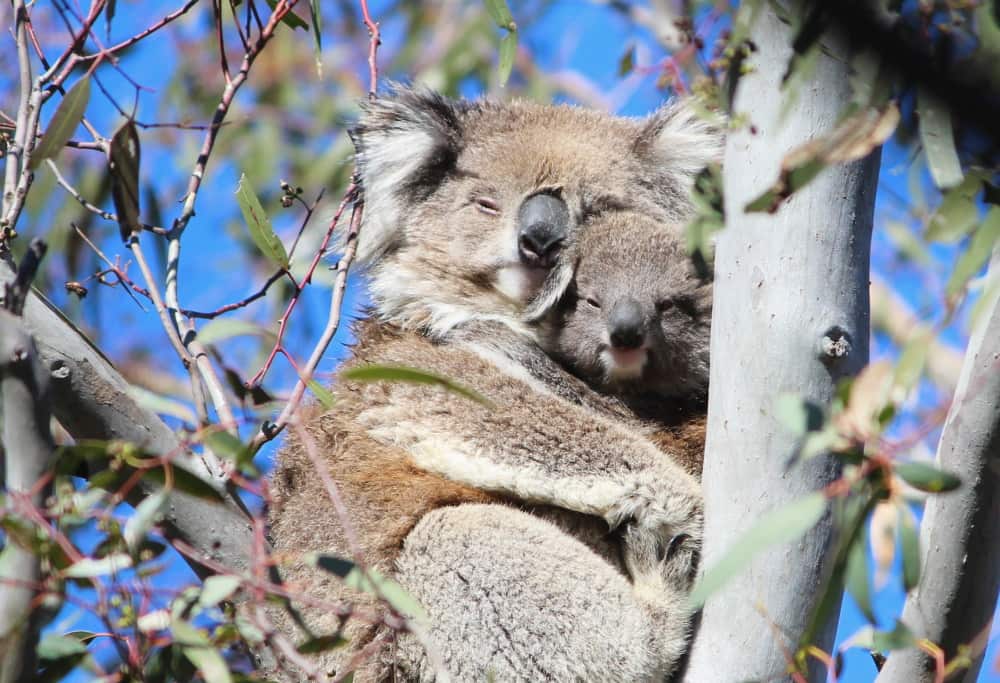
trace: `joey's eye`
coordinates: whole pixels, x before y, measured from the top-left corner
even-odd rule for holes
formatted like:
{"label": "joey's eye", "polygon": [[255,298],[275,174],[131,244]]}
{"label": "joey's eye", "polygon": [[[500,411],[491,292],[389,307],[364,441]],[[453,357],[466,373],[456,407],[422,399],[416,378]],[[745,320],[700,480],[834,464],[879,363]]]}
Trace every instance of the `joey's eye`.
{"label": "joey's eye", "polygon": [[476,197],[475,200],[476,208],[481,212],[488,215],[495,216],[499,215],[501,211],[499,204],[494,199],[487,197]]}
{"label": "joey's eye", "polygon": [[600,302],[596,299],[592,297],[587,297],[583,300],[590,306],[596,309],[600,309],[601,307]]}

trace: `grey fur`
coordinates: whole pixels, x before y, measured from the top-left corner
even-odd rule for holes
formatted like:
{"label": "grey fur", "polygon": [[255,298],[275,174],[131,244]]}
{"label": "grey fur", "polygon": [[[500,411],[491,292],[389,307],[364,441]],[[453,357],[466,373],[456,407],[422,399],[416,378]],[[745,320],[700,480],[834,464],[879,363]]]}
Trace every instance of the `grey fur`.
{"label": "grey fur", "polygon": [[[457,105],[425,92],[404,90],[370,105],[354,135],[367,203],[359,251],[368,265],[378,320],[360,324],[351,365],[372,362],[412,365],[453,378],[490,399],[491,408],[431,385],[336,383],[334,409],[306,421],[348,506],[367,564],[392,576],[420,600],[429,614],[429,641],[457,680],[593,680],[659,680],[671,670],[685,645],[689,619],[683,596],[692,577],[701,540],[701,498],[699,482],[645,437],[645,429],[616,399],[602,396],[555,363],[538,345],[538,327],[520,319],[543,278],[518,269],[513,222],[521,201],[540,191],[557,192],[572,209],[574,228],[629,230],[613,218],[619,214],[666,223],[680,219],[691,210],[684,197],[693,168],[717,155],[718,142],[705,125],[675,106],[639,122],[569,107],[484,103]],[[347,599],[376,612],[379,606],[306,566],[303,556],[312,550],[350,556],[353,551],[301,444],[291,439],[277,458],[270,518],[276,549],[289,560],[285,574],[296,587],[330,600]],[[420,643],[407,634],[366,661],[354,680],[437,680]],[[392,637],[384,626],[353,619],[347,631],[357,648]],[[315,632],[333,632],[340,622],[330,611],[303,609],[306,621]],[[477,198],[486,195],[502,208],[498,216],[477,211]],[[343,666],[349,653],[335,652],[321,659],[328,671]],[[274,612],[281,629],[295,632],[287,616]]]}

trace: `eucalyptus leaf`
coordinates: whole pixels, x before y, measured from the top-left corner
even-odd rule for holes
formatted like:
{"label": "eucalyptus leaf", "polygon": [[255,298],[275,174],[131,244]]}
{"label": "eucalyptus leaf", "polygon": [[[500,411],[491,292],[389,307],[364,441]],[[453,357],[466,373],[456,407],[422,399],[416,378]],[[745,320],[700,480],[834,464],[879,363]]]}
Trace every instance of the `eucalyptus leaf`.
{"label": "eucalyptus leaf", "polygon": [[902,561],[902,576],[904,588],[907,592],[916,587],[919,582],[921,568],[920,563],[920,546],[916,523],[913,513],[905,502],[897,503],[899,537]]}
{"label": "eucalyptus leaf", "polygon": [[125,553],[117,553],[98,559],[84,558],[74,563],[62,573],[66,578],[92,578],[107,575],[127,569],[132,566],[132,558]]}
{"label": "eucalyptus leaf", "polygon": [[221,574],[208,577],[204,582],[199,597],[199,604],[203,607],[208,607],[213,606],[224,600],[228,599],[240,587],[242,580],[240,576],[225,574]]}
{"label": "eucalyptus leaf", "polygon": [[162,514],[168,502],[168,491],[161,489],[146,498],[137,505],[134,512],[127,521],[123,533],[123,537],[130,552],[136,553],[150,530]]}
{"label": "eucalyptus leaf", "polygon": [[934,493],[946,492],[956,489],[961,485],[961,481],[957,476],[939,469],[934,466],[920,462],[897,463],[894,467],[895,473],[913,487],[923,491]]}
{"label": "eucalyptus leaf", "polygon": [[85,75],[71,87],[60,102],[45,132],[32,153],[29,166],[32,171],[45,159],[54,159],[70,139],[82,119],[88,105],[90,96],[90,75]]}
{"label": "eucalyptus leaf", "polygon": [[1000,207],[992,206],[983,221],[975,231],[966,250],[957,261],[955,268],[946,285],[946,293],[949,297],[957,295],[965,288],[969,280],[983,269],[989,260],[995,247],[1000,239]]}
{"label": "eucalyptus leaf", "polygon": [[504,87],[510,76],[516,55],[518,39],[518,35],[516,31],[509,31],[502,39],[500,44],[499,53],[498,77],[500,87]]}
{"label": "eucalyptus leaf", "polygon": [[486,7],[492,19],[498,27],[509,30],[514,22],[513,17],[505,0],[485,0]]}
{"label": "eucalyptus leaf", "polygon": [[240,179],[236,193],[237,200],[250,231],[251,238],[261,253],[282,269],[287,269],[289,265],[289,260],[284,246],[274,232],[270,219],[264,210],[259,199],[247,182],[245,173]]}
{"label": "eucalyptus leaf", "polygon": [[738,541],[727,550],[724,556],[705,572],[693,589],[689,599],[694,606],[703,605],[706,599],[748,566],[753,556],[771,546],[794,541],[811,529],[820,520],[827,508],[827,502],[823,493],[817,492],[768,512],[749,530],[741,535]]}
{"label": "eucalyptus leaf", "polygon": [[919,130],[921,142],[925,151],[931,174],[938,188],[948,189],[962,183],[963,175],[956,147],[949,105],[925,87],[917,86],[917,112],[919,120]]}
{"label": "eucalyptus leaf", "polygon": [[348,380],[363,382],[384,381],[437,385],[449,391],[489,407],[493,405],[489,400],[473,390],[463,386],[454,381],[429,372],[410,367],[384,364],[366,364],[347,369],[341,372],[341,377]]}
{"label": "eucalyptus leaf", "polygon": [[341,578],[347,587],[380,597],[399,613],[415,618],[426,620],[428,616],[422,606],[397,583],[372,569],[363,570],[352,562],[343,558],[324,554],[313,554],[306,560],[311,564]]}
{"label": "eucalyptus leaf", "polygon": [[867,534],[863,528],[848,550],[845,578],[847,590],[854,599],[865,618],[871,623],[875,623],[875,617],[872,606],[870,579],[870,575],[867,558]]}

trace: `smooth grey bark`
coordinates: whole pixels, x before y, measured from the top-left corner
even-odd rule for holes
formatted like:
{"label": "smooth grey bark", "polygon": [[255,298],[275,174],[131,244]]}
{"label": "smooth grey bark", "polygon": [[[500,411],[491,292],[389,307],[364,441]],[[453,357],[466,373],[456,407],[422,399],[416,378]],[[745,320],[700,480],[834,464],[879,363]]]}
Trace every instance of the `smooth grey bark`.
{"label": "smooth grey bark", "polygon": [[[23,502],[40,509],[52,487],[46,485],[30,492],[51,466],[54,446],[49,427],[48,389],[49,379],[30,335],[19,318],[6,310],[0,310],[0,395],[2,399],[4,490],[7,494],[27,497]],[[0,556],[0,683],[31,680],[35,670],[35,650],[43,610],[32,605],[38,592],[35,586],[42,578],[39,558],[30,550],[21,547],[9,539]]]}
{"label": "smooth grey bark", "polygon": [[[870,242],[879,158],[876,153],[861,161],[829,168],[785,202],[775,214],[745,213],[743,208],[777,180],[783,156],[796,147],[832,129],[851,95],[844,40],[830,35],[822,40],[824,50],[809,84],[798,89],[795,107],[782,120],[780,84],[792,54],[792,31],[778,20],[770,3],[764,3],[751,35],[757,49],[750,59],[755,70],[738,81],[734,113],[747,115],[754,129],[745,126],[728,137],[724,169],[726,229],[719,234],[716,251],[708,435],[703,482],[707,500],[703,567],[710,567],[765,513],[818,490],[836,478],[838,469],[832,458],[822,457],[789,467],[795,439],[775,421],[773,406],[778,395],[789,391],[821,404],[829,403],[838,379],[856,373],[868,360],[869,330],[868,286]],[[811,532],[795,543],[768,548],[706,603],[685,679],[691,683],[788,680],[785,650],[794,652],[821,592],[833,529],[829,513]],[[830,651],[836,626],[836,614],[814,644]],[[813,661],[809,679],[826,680],[823,666]]]}
{"label": "smooth grey bark", "polygon": [[[33,291],[27,299],[24,311],[24,324],[35,339],[41,362],[51,375],[51,409],[56,418],[75,439],[123,440],[137,444],[155,454],[176,453],[187,468],[209,480],[208,472],[197,459],[189,457],[174,433],[156,414],[136,403],[128,393],[128,383],[114,368],[107,358],[51,304]],[[215,504],[175,490],[171,495],[161,527],[168,538],[184,540],[205,556],[237,570],[248,569],[250,550],[253,546],[252,528],[244,507],[235,494],[230,493],[223,504]],[[7,282],[15,276],[8,263],[0,263],[0,282]],[[185,558],[199,575],[211,574],[206,568]],[[144,495],[154,490],[154,484],[143,482]]]}
{"label": "smooth grey bark", "polygon": [[[922,573],[918,586],[906,599],[902,619],[915,635],[926,638],[943,648],[948,661],[956,654],[958,646],[978,640],[981,650],[969,670],[954,679],[972,683],[977,678],[1000,588],[1000,404],[1000,301],[996,301],[972,333],[953,401],[944,425],[936,459],[941,467],[961,477],[962,487],[952,494],[929,496],[921,525]],[[877,679],[878,683],[930,683],[935,680],[934,662],[917,647],[892,653]],[[995,252],[991,271],[1000,268],[1000,252]]]}

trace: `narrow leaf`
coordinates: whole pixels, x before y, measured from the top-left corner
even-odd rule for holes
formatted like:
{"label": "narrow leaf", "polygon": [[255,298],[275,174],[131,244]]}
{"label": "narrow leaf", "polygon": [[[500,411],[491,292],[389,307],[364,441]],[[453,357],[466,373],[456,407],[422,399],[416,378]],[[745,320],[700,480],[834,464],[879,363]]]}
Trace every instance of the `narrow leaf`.
{"label": "narrow leaf", "polygon": [[846,588],[857,604],[861,612],[870,623],[875,623],[875,618],[872,607],[870,581],[867,558],[867,534],[862,530],[851,545],[848,553],[846,569]]}
{"label": "narrow leaf", "polygon": [[315,654],[342,647],[350,642],[336,634],[313,637],[300,645],[296,649],[301,654]]}
{"label": "narrow leaf", "polygon": [[128,120],[116,131],[111,140],[108,153],[108,159],[112,180],[112,197],[116,210],[121,238],[126,241],[140,230],[139,180],[140,146],[137,128],[132,120]]}
{"label": "narrow leaf", "polygon": [[363,571],[354,563],[339,557],[322,554],[314,554],[308,558],[309,563],[341,578],[347,587],[378,596],[384,600],[396,611],[414,618],[427,620],[427,615],[423,607],[396,582],[371,569]]}
{"label": "narrow leaf", "polygon": [[827,501],[822,493],[817,492],[771,511],[762,516],[758,523],[741,537],[714,566],[708,569],[695,586],[690,597],[691,603],[696,606],[703,605],[706,599],[746,567],[754,555],[770,546],[794,541],[808,531],[820,520],[827,508]]}
{"label": "narrow leaf", "polygon": [[119,553],[97,559],[85,558],[73,564],[64,571],[64,576],[68,578],[92,578],[109,574],[130,568],[133,560],[127,554]]}
{"label": "narrow leaf", "polygon": [[319,402],[328,410],[333,408],[335,403],[335,399],[331,391],[327,389],[315,379],[311,379],[307,384],[310,390]]}
{"label": "narrow leaf", "polygon": [[37,655],[40,660],[54,660],[72,656],[86,654],[88,649],[85,644],[78,638],[66,635],[48,635],[41,640],[37,647]]}
{"label": "narrow leaf", "polygon": [[989,210],[984,220],[976,230],[965,252],[961,255],[949,280],[946,287],[946,293],[949,297],[957,295],[964,289],[970,279],[982,270],[990,258],[994,247],[1000,238],[1000,207],[993,206]]}
{"label": "narrow leaf", "polygon": [[489,400],[473,390],[465,387],[451,380],[429,372],[410,367],[403,366],[376,364],[369,364],[353,367],[341,372],[341,377],[348,380],[363,382],[382,381],[393,381],[435,385],[440,386],[447,390],[489,407],[493,405]]}
{"label": "narrow leaf", "polygon": [[619,59],[617,73],[618,77],[624,77],[633,71],[635,64],[635,45],[630,42],[627,46],[625,51]]}
{"label": "narrow leaf", "polygon": [[258,248],[266,257],[283,269],[287,269],[289,265],[287,253],[283,245],[273,230],[270,219],[265,212],[258,197],[248,185],[244,173],[240,179],[236,193],[237,200],[250,231],[251,237]]}
{"label": "narrow leaf", "polygon": [[949,106],[925,88],[917,86],[917,109],[920,138],[925,151],[932,176],[938,188],[943,189],[954,187],[962,182],[963,176],[956,148]]}
{"label": "narrow leaf", "polygon": [[774,408],[774,414],[776,418],[788,431],[797,436],[804,436],[807,432],[820,430],[823,426],[824,420],[823,411],[821,407],[794,394],[782,394],[777,397]]}
{"label": "narrow leaf", "polygon": [[201,673],[207,683],[231,683],[232,679],[227,665],[221,654],[214,646],[205,634],[189,623],[175,619],[172,624],[172,629],[176,643],[180,646],[184,655]]}
{"label": "narrow leaf", "polygon": [[505,0],[485,0],[488,12],[495,23],[499,28],[509,29],[514,22],[513,17]]}
{"label": "narrow leaf", "polygon": [[[282,22],[293,29],[308,29],[308,24],[300,17],[294,13],[294,11],[289,10],[281,19]],[[277,0],[265,0],[272,11],[273,11],[277,4]]]}
{"label": "narrow leaf", "polygon": [[896,474],[913,487],[923,491],[934,493],[952,491],[961,485],[960,479],[954,475],[922,462],[907,462],[894,465],[894,469]]}
{"label": "narrow leaf", "polygon": [[902,576],[904,589],[908,592],[917,586],[920,576],[920,550],[919,539],[915,519],[912,512],[904,501],[897,504],[899,519],[898,525],[902,560]]}
{"label": "narrow leaf", "polygon": [[319,4],[319,0],[311,0],[309,7],[314,39],[314,50],[317,78],[322,78],[322,51],[321,16]]}
{"label": "narrow leaf", "polygon": [[221,429],[217,429],[203,434],[202,441],[212,452],[236,464],[241,471],[252,465],[253,451],[235,436]]}
{"label": "narrow leaf", "polygon": [[275,336],[274,332],[263,327],[246,321],[228,318],[215,318],[198,330],[198,340],[205,344],[212,344],[238,336],[249,336],[253,335],[271,338]]}
{"label": "narrow leaf", "polygon": [[931,242],[953,243],[963,238],[977,226],[979,218],[979,211],[975,198],[982,186],[982,175],[970,171],[960,185],[945,192],[942,200],[929,221],[924,237]]}
{"label": "narrow leaf", "polygon": [[894,384],[907,393],[916,385],[923,373],[933,336],[933,331],[929,329],[914,334],[905,345],[901,353],[894,372]]}
{"label": "narrow leaf", "polygon": [[71,137],[84,114],[89,101],[90,93],[90,76],[84,76],[69,90],[60,102],[46,130],[31,156],[29,167],[33,171],[44,159],[55,158]]}
{"label": "narrow leaf", "polygon": [[[220,492],[209,483],[190,471],[176,465],[171,465],[174,488],[179,491],[209,502],[221,503],[223,498]],[[165,470],[161,467],[147,469],[141,478],[164,486],[166,481]]]}
{"label": "narrow leaf", "polygon": [[209,607],[215,605],[231,596],[238,589],[242,582],[241,577],[234,575],[217,575],[206,578],[204,582],[199,597],[199,604],[204,607]]}
{"label": "narrow leaf", "polygon": [[158,520],[165,508],[168,500],[168,494],[166,490],[161,489],[143,500],[135,509],[133,514],[126,523],[123,536],[127,546],[133,554],[137,552],[149,531]]}
{"label": "narrow leaf", "polygon": [[516,31],[509,31],[502,39],[500,44],[499,53],[498,77],[500,87],[505,87],[511,73],[515,58],[517,49],[518,35]]}

